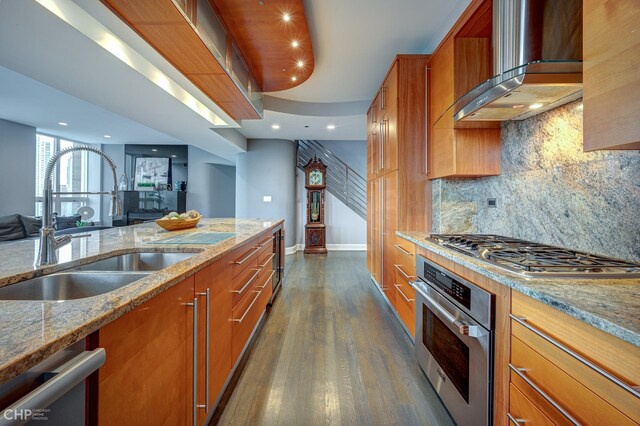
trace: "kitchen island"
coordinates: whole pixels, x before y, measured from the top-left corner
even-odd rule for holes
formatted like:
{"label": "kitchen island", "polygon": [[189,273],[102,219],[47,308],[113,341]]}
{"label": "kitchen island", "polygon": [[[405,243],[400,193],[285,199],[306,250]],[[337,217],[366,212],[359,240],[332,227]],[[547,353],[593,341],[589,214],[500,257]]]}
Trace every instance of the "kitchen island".
{"label": "kitchen island", "polygon": [[[128,285],[104,294],[86,298],[60,301],[0,300],[0,384],[8,381],[57,352],[67,347],[98,330],[191,276],[203,270],[225,256],[261,236],[271,236],[271,229],[282,224],[283,220],[203,219],[196,229],[168,232],[151,223],[92,232],[90,237],[75,239],[68,245],[59,249],[59,264],[40,268],[33,267],[38,247],[38,241],[27,240],[2,245],[3,252],[0,261],[0,287],[36,277],[76,267],[121,254],[147,252],[182,252],[195,253],[191,257],[165,269],[152,273]],[[215,232],[231,233],[235,235],[214,245],[164,244],[159,241],[172,235],[194,233]]]}

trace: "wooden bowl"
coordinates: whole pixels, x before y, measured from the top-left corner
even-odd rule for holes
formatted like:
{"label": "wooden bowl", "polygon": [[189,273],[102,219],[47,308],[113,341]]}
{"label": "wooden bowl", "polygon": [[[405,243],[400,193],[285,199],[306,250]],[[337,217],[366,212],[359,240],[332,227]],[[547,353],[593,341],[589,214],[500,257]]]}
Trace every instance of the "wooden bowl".
{"label": "wooden bowl", "polygon": [[155,221],[161,227],[168,231],[173,231],[187,229],[195,227],[198,223],[201,220],[202,216],[198,216],[197,218],[173,219],[159,219]]}

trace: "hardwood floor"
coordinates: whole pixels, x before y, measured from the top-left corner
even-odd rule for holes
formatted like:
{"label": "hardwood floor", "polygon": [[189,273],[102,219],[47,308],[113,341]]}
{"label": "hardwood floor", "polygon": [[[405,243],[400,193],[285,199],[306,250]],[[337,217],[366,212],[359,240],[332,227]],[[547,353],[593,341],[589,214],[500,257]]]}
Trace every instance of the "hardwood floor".
{"label": "hardwood floor", "polygon": [[370,279],[366,267],[366,252],[332,252],[325,256],[297,254],[286,258],[285,283],[249,356],[235,388],[213,419],[222,425],[355,425],[449,425],[453,423],[414,359],[412,343]]}

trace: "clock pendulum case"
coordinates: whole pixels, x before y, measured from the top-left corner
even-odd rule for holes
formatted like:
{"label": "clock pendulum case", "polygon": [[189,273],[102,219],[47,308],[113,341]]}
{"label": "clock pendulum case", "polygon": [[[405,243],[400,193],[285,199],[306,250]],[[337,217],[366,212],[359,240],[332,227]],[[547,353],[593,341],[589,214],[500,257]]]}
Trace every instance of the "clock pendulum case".
{"label": "clock pendulum case", "polygon": [[305,187],[307,190],[307,209],[305,231],[305,254],[323,254],[327,253],[326,244],[326,226],[324,223],[324,193],[326,186],[326,167],[319,158],[313,157],[304,168],[305,174]]}

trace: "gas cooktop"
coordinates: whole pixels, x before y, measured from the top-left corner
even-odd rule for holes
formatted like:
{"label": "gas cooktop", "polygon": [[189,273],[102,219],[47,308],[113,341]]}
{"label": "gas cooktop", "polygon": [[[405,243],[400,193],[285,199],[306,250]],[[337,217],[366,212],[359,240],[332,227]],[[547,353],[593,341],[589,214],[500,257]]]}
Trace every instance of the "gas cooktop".
{"label": "gas cooktop", "polygon": [[497,235],[477,234],[432,234],[426,239],[440,245],[483,260],[509,271],[517,273],[526,277],[605,278],[631,278],[640,277],[640,264],[532,242]]}

